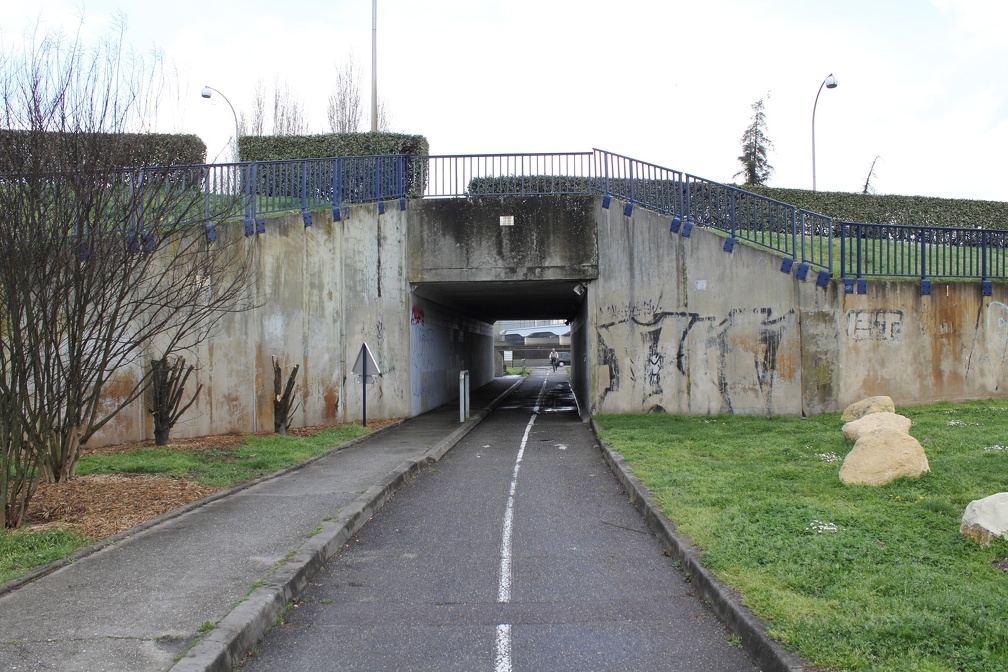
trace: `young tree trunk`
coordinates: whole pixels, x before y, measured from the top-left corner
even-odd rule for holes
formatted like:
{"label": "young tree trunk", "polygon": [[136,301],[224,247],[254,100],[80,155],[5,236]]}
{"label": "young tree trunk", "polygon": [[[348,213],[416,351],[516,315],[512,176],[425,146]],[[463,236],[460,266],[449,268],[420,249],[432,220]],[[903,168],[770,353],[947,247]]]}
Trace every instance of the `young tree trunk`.
{"label": "young tree trunk", "polygon": [[290,374],[285,387],[282,387],[282,369],[277,359],[274,355],[272,359],[274,372],[274,430],[276,434],[286,435],[292,421],[292,417],[297,408],[294,404],[293,390],[297,373],[300,365],[295,365]]}
{"label": "young tree trunk", "polygon": [[181,405],[185,386],[188,379],[195,367],[191,365],[186,367],[185,358],[177,358],[172,366],[168,368],[167,357],[151,361],[151,407],[148,411],[153,415],[155,444],[159,446],[169,445],[170,431],[184,412],[195,402],[203,384],[198,385],[190,400],[183,406]]}

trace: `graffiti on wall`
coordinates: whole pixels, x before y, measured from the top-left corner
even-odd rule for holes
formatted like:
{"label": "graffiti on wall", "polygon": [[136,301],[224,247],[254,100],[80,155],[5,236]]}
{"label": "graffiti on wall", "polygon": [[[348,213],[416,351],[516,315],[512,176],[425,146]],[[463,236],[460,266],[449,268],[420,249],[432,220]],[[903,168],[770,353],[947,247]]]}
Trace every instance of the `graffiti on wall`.
{"label": "graffiti on wall", "polygon": [[[687,360],[690,343],[701,346],[701,351],[691,356],[705,358],[714,365],[707,369],[721,399],[720,412],[733,413],[733,395],[740,389],[759,396],[767,409],[771,407],[775,379],[779,376],[780,347],[784,334],[794,323],[796,312],[792,309],[777,317],[771,308],[737,309],[722,318],[686,311],[668,311],[660,309],[660,301],[649,301],[625,306],[609,306],[602,310],[603,318],[597,327],[597,364],[609,373],[601,401],[624,386],[639,397],[643,407],[656,412],[664,411],[665,383],[671,376],[690,379]],[[752,368],[738,365],[752,354]],[[694,367],[693,375],[702,368]],[[681,381],[675,380],[672,388]]]}
{"label": "graffiti on wall", "polygon": [[904,313],[899,310],[880,310],[852,310],[847,313],[846,320],[846,329],[848,338],[855,341],[870,341],[901,342],[904,318]]}

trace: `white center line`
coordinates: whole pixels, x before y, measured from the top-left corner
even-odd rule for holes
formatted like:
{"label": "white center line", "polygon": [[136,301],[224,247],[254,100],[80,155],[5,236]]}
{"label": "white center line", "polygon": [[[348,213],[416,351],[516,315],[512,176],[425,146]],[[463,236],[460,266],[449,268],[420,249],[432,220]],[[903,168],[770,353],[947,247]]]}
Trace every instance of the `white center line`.
{"label": "white center line", "polygon": [[[514,505],[514,499],[520,467],[530,433],[539,412],[547,381],[544,380],[531,417],[526,427],[515,462],[509,490],[509,495],[503,519],[498,598],[498,603],[508,603],[511,599],[512,571],[511,567]],[[511,624],[500,624],[497,628],[497,634],[495,646],[495,672],[511,672]]]}

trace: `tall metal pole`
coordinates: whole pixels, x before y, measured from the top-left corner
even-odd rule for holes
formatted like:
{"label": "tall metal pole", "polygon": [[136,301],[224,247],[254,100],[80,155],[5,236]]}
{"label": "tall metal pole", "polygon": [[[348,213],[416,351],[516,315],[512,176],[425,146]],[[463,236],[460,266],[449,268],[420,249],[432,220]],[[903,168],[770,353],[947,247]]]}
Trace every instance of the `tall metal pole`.
{"label": "tall metal pole", "polygon": [[837,88],[837,81],[832,72],[828,77],[824,79],[818,90],[813,109],[812,118],[812,165],[813,187],[813,192],[816,192],[816,171],[815,148],[815,113],[819,96],[824,85],[829,89]]}
{"label": "tall metal pole", "polygon": [[236,112],[233,106],[229,100],[222,92],[215,88],[207,85],[205,85],[201,92],[201,96],[207,99],[211,99],[211,92],[216,92],[225,100],[232,112],[235,124],[235,134],[234,138],[235,148],[235,162],[239,160],[238,144],[239,132],[239,124]]}
{"label": "tall metal pole", "polygon": [[377,86],[376,63],[377,47],[376,49],[377,16],[377,0],[373,0],[373,10],[372,21],[373,25],[372,34],[372,89],[371,102],[372,120],[371,129],[375,134],[378,130],[377,105]]}

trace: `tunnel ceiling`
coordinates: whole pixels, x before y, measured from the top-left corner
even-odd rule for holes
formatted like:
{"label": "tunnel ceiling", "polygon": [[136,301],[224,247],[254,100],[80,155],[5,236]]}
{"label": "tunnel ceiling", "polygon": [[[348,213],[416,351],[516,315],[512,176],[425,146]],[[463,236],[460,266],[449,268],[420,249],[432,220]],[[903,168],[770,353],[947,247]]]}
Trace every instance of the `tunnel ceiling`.
{"label": "tunnel ceiling", "polygon": [[412,291],[416,295],[459,311],[469,317],[492,323],[499,320],[514,319],[567,319],[575,316],[585,296],[575,293],[575,288],[583,283],[576,280],[542,280],[538,281],[474,282],[440,282],[415,284]]}

